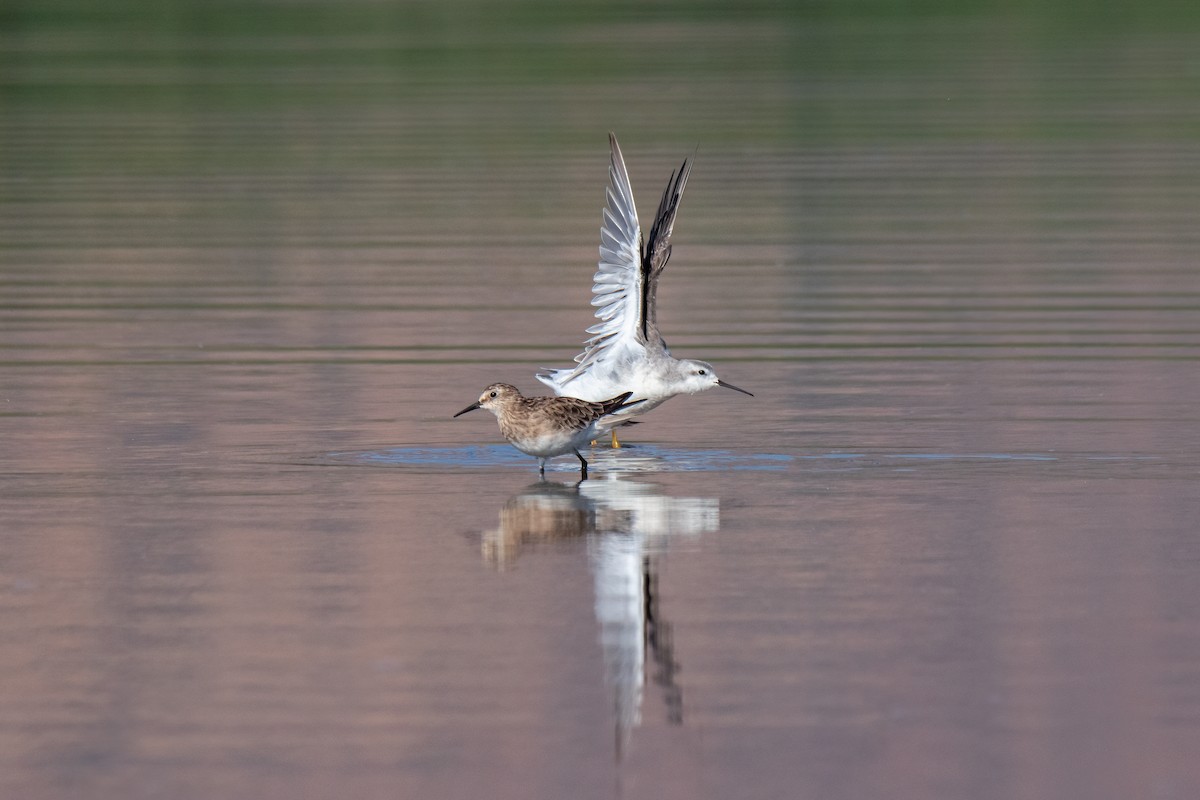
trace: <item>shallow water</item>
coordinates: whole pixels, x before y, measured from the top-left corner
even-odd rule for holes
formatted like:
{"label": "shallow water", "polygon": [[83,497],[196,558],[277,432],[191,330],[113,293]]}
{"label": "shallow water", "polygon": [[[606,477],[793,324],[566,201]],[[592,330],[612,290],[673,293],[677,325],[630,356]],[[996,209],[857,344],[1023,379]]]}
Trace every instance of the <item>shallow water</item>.
{"label": "shallow water", "polygon": [[[449,16],[391,13],[374,4],[263,6],[244,18],[215,6],[143,18],[136,2],[97,16],[63,3],[53,15],[21,4],[4,39],[0,172],[0,791],[14,797],[950,798],[1190,798],[1200,795],[1200,412],[1200,275],[1195,22],[1140,16],[1107,24],[1070,16],[806,16],[767,5],[735,18],[656,6],[624,22],[607,6],[560,12],[527,4]],[[671,401],[625,432],[626,448],[591,452],[592,479],[580,483],[574,457],[552,460],[541,483],[533,460],[504,445],[489,414],[449,417],[496,379],[536,392],[535,369],[567,364],[584,338],[611,128],[620,135],[643,216],[682,157],[698,152],[661,297],[660,322],[676,355],[704,358],[756,397],[718,390]]]}

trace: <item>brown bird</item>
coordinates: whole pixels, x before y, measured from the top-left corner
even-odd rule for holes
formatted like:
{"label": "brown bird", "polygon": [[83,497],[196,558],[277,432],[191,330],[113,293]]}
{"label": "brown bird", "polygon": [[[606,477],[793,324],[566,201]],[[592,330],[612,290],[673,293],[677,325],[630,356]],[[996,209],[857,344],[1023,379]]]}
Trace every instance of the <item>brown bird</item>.
{"label": "brown bird", "polygon": [[605,416],[644,401],[626,402],[632,393],[626,392],[601,402],[592,402],[570,397],[524,397],[515,386],[498,382],[486,388],[478,400],[452,416],[456,417],[482,407],[496,415],[502,436],[520,452],[537,457],[539,462],[539,474],[544,475],[546,458],[573,452],[581,463],[581,478],[587,479],[588,465],[578,448],[596,438],[599,423]]}

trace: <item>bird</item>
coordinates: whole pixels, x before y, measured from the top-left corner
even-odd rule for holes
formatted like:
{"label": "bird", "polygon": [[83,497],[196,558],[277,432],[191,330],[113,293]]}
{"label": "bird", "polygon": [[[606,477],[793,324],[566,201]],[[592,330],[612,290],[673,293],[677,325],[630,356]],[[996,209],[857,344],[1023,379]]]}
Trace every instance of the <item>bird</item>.
{"label": "bird", "polygon": [[671,254],[670,239],[679,204],[691,170],[689,158],[670,177],[647,236],[643,238],[626,165],[615,134],[610,132],[610,165],[605,207],[603,211],[598,266],[594,279],[592,306],[599,321],[585,330],[592,337],[586,340],[583,351],[575,357],[576,366],[563,369],[545,368],[534,376],[558,395],[596,401],[628,388],[643,403],[626,405],[597,425],[599,431],[611,431],[613,448],[620,447],[614,427],[631,423],[630,417],[650,411],[677,394],[693,394],[719,385],[752,396],[750,392],[721,380],[710,362],[673,357],[658,328],[656,316],[658,282]]}
{"label": "bird", "polygon": [[581,479],[587,479],[588,464],[577,448],[596,438],[598,424],[603,417],[643,401],[626,402],[632,393],[628,391],[599,402],[592,402],[570,397],[524,397],[516,387],[506,383],[495,383],[485,389],[478,400],[455,414],[455,418],[476,409],[483,408],[496,415],[502,436],[519,451],[538,458],[540,475],[544,476],[546,458],[573,452],[581,463]]}

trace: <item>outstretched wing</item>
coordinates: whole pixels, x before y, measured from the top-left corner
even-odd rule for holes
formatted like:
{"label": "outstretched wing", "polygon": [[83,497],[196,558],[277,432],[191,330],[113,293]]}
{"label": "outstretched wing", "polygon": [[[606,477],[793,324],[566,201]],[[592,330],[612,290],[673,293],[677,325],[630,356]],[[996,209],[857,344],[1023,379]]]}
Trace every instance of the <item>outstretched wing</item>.
{"label": "outstretched wing", "polygon": [[665,349],[665,344],[657,327],[656,314],[656,300],[659,279],[668,262],[671,252],[670,239],[679,205],[691,168],[689,160],[685,159],[678,171],[673,173],[661,199],[643,251],[641,264],[642,306],[640,323],[642,340],[648,342],[656,341]]}
{"label": "outstretched wing", "polygon": [[560,388],[586,372],[592,364],[634,351],[664,351],[666,346],[657,328],[655,294],[659,277],[670,256],[670,237],[679,202],[690,171],[690,164],[685,160],[679,171],[673,174],[661,201],[648,240],[644,246],[628,172],[616,136],[610,132],[611,158],[605,208],[603,212],[598,268],[594,276],[592,305],[599,321],[585,331],[593,336],[585,342],[585,350],[574,358],[578,365],[574,369],[554,371],[543,381]]}

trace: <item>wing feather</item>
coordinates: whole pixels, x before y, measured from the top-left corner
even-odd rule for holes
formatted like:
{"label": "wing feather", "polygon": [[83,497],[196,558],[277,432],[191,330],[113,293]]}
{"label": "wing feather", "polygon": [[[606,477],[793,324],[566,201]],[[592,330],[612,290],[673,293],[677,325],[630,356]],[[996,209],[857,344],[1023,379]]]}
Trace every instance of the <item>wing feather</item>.
{"label": "wing feather", "polygon": [[671,253],[670,239],[681,199],[690,173],[691,162],[686,158],[677,172],[673,172],[661,199],[644,248],[641,270],[643,278],[643,309],[641,315],[642,335],[645,340],[662,340],[657,327],[656,306],[658,282],[669,260]]}
{"label": "wing feather", "polygon": [[617,348],[646,347],[641,334],[644,284],[642,269],[642,236],[627,168],[615,135],[610,133],[610,156],[609,183],[606,189],[606,205],[603,210],[598,265],[593,281],[591,304],[599,321],[585,331],[593,335],[585,344],[584,350],[574,358],[578,366],[570,370],[556,370],[546,377],[558,389],[584,373],[592,363],[600,361]]}
{"label": "wing feather", "polygon": [[670,239],[679,204],[690,172],[690,161],[685,159],[679,170],[673,172],[658,207],[648,238],[644,243],[627,169],[616,136],[610,132],[610,168],[602,219],[598,266],[593,279],[591,303],[597,322],[585,330],[592,337],[586,340],[583,351],[573,358],[578,366],[570,369],[551,370],[538,374],[537,378],[558,391],[567,392],[567,385],[587,372],[594,363],[639,357],[648,350],[668,352],[657,326],[655,297],[659,278],[669,259],[671,250]]}

